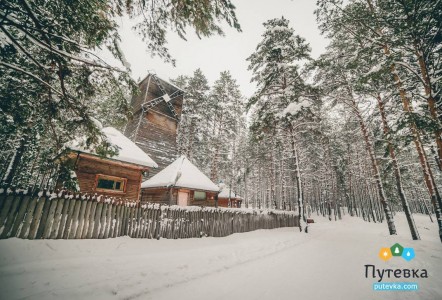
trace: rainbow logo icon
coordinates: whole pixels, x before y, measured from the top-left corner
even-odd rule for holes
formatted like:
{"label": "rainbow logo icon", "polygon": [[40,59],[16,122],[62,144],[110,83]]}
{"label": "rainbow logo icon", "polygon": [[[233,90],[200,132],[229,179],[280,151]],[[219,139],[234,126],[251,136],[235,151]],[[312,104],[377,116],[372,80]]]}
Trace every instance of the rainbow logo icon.
{"label": "rainbow logo icon", "polygon": [[411,261],[415,256],[415,253],[414,248],[404,248],[401,244],[397,243],[395,244],[389,248],[381,248],[378,255],[381,260],[387,261],[393,257],[401,257],[407,261]]}

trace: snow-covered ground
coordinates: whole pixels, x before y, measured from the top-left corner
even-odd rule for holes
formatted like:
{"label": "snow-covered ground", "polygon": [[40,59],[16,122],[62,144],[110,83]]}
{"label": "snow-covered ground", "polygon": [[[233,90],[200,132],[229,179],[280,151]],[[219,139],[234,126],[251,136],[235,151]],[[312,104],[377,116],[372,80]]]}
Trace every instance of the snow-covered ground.
{"label": "snow-covered ground", "polygon": [[[411,299],[442,299],[442,247],[437,234],[437,225],[430,222],[427,216],[417,215],[416,220],[423,241],[411,241],[404,216],[399,214],[395,218],[400,235],[389,236],[386,224],[365,223],[361,219],[345,216],[344,220],[336,222],[314,216],[317,223],[311,225],[309,234],[300,233],[294,228],[263,230],[221,238],[210,238],[179,240],[154,240],[123,238],[103,240],[41,240],[33,241],[14,239],[0,241],[0,299],[227,299]],[[419,292],[374,292],[371,285],[378,280],[365,277],[365,264],[373,264],[379,269],[428,269],[429,278],[386,279],[382,282],[401,281],[410,281],[419,283]],[[386,262],[378,258],[379,248],[388,247],[397,242],[406,247],[415,247],[416,258],[409,262],[397,256]]]}

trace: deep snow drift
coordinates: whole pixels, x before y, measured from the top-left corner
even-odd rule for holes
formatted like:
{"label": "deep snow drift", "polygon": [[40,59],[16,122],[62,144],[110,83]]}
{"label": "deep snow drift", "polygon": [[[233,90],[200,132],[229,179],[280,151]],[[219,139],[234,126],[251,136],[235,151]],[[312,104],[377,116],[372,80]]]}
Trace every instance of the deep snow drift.
{"label": "deep snow drift", "polygon": [[[212,299],[381,299],[442,299],[442,246],[438,238],[436,224],[430,222],[428,216],[419,215],[415,217],[423,241],[412,241],[403,215],[398,214],[395,218],[399,236],[389,236],[386,224],[367,223],[358,218],[344,216],[344,220],[335,222],[312,215],[318,223],[311,225],[309,234],[298,233],[297,228],[265,230],[233,235],[228,237],[179,240],[159,240],[133,239],[125,237],[105,240],[43,240],[33,241],[14,239],[0,240],[0,299]],[[394,292],[390,291],[374,292],[371,285],[378,280],[365,277],[365,264],[371,264],[381,269],[428,269],[429,278],[386,279],[382,282],[403,281],[418,282],[420,291]],[[416,258],[409,262],[397,257],[385,262],[378,258],[379,248],[388,247],[398,242],[405,247],[415,247]]]}

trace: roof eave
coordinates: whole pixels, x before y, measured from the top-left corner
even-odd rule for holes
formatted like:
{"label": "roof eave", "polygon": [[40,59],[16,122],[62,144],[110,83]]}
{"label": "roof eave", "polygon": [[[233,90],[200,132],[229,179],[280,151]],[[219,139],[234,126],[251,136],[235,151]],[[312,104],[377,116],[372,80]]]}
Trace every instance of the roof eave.
{"label": "roof eave", "polygon": [[213,190],[203,189],[192,187],[179,186],[163,185],[156,185],[158,186],[153,186],[145,187],[141,186],[141,189],[149,189],[166,188],[171,188],[182,189],[186,189],[196,191],[201,191],[214,193],[218,193],[220,191],[216,190]]}
{"label": "roof eave", "polygon": [[105,160],[110,160],[121,163],[127,164],[144,168],[158,168],[158,166],[155,162],[155,165],[151,166],[139,164],[134,163],[120,160],[112,158],[100,156],[100,155],[84,151],[76,149],[73,149],[68,147],[67,149],[72,152],[80,153],[89,155]]}

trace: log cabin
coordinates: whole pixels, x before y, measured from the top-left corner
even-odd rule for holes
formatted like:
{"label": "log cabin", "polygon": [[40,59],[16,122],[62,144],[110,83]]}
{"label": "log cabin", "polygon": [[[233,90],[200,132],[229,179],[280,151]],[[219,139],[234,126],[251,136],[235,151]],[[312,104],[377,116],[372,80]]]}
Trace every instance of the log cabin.
{"label": "log cabin", "polygon": [[215,197],[219,191],[219,187],[215,184],[193,164],[184,156],[181,156],[168,166],[149,179],[145,181],[141,184],[141,203],[154,203],[184,206],[215,206]]}
{"label": "log cabin", "polygon": [[226,186],[221,189],[221,191],[218,195],[218,206],[223,207],[225,207],[240,208],[242,203],[242,197],[241,197],[232,191],[229,187]]}
{"label": "log cabin", "polygon": [[105,127],[102,131],[110,143],[118,148],[118,155],[111,157],[104,157],[100,156],[83,146],[81,139],[71,142],[68,146],[68,152],[67,157],[73,165],[80,191],[82,192],[98,194],[131,200],[139,201],[140,192],[140,188],[143,177],[150,169],[159,167],[148,155],[120,132],[116,129],[111,127]]}
{"label": "log cabin", "polygon": [[131,103],[133,111],[133,118],[127,124],[124,134],[151,157],[158,164],[159,168],[155,170],[151,170],[151,175],[154,175],[161,170],[172,163],[179,155],[176,142],[177,136],[177,130],[182,111],[184,91],[180,88],[154,74],[148,74],[139,84],[140,93],[132,98]]}

